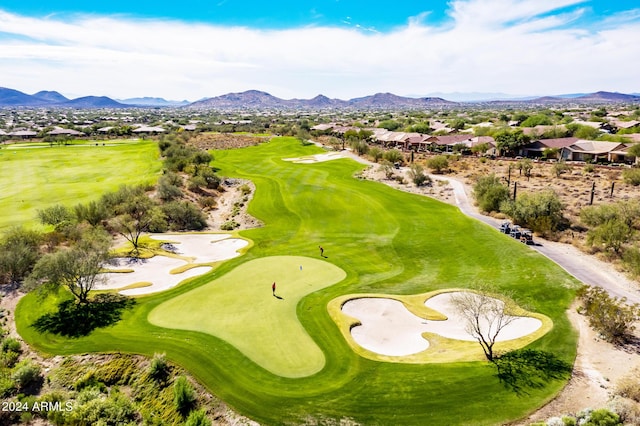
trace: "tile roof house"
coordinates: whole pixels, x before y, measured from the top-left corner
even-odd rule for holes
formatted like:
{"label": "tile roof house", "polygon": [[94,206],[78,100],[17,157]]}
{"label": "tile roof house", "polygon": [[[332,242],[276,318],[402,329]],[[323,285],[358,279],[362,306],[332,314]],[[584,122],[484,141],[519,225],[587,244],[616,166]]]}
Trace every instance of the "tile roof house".
{"label": "tile roof house", "polygon": [[561,158],[572,161],[592,161],[605,160],[611,162],[624,162],[627,155],[626,150],[629,146],[615,142],[579,140],[572,145],[561,148]]}
{"label": "tile roof house", "polygon": [[522,147],[518,150],[518,155],[525,157],[535,158],[542,157],[543,152],[547,149],[552,149],[554,148],[560,150],[563,148],[572,145],[580,139],[573,137],[568,137],[566,138],[544,139],[537,139]]}

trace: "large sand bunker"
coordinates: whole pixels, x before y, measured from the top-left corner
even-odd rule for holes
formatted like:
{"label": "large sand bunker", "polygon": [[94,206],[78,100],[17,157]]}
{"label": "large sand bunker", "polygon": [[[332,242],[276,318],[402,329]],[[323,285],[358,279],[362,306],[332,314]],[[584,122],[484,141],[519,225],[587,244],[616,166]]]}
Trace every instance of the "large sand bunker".
{"label": "large sand bunker", "polygon": [[[154,293],[174,287],[184,280],[205,274],[213,268],[209,265],[203,265],[230,259],[240,255],[239,250],[248,245],[247,240],[232,238],[227,234],[156,234],[151,237],[157,240],[170,242],[173,253],[184,258],[169,257],[157,255],[149,259],[141,259],[121,258],[113,259],[109,269],[128,271],[102,274],[103,283],[96,288],[102,290],[113,289],[122,289],[119,293],[130,296]],[[201,265],[192,267],[184,271],[184,266]],[[136,287],[124,289],[125,287]]]}
{"label": "large sand bunker", "polygon": [[328,161],[337,159],[346,158],[341,152],[328,152],[330,153],[319,154],[301,157],[291,158],[285,158],[284,161],[290,161],[296,163],[309,164]]}
{"label": "large sand bunker", "polygon": [[[439,294],[427,300],[424,305],[445,315],[447,319],[443,321],[427,320],[412,313],[399,301],[388,298],[380,298],[368,297],[349,300],[341,307],[344,313],[359,320],[361,325],[354,326],[351,330],[351,335],[357,344],[370,351],[381,355],[394,356],[407,356],[426,350],[429,346],[429,342],[421,334],[426,332],[433,333],[451,339],[467,341],[476,341],[465,329],[465,320],[458,315],[452,305],[451,298],[459,292],[448,292]],[[527,336],[540,328],[543,322],[538,319],[530,317],[518,317],[503,329],[496,340],[505,341]]]}

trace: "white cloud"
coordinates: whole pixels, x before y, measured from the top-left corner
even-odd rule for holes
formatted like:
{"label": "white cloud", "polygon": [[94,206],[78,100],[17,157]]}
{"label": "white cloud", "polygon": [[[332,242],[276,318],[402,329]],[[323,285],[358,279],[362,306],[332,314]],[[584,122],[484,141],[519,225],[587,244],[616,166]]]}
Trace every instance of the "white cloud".
{"label": "white cloud", "polygon": [[428,24],[428,13],[409,19],[407,25],[385,33],[369,32],[350,27],[311,27],[281,30],[267,30],[188,23],[169,20],[141,20],[128,17],[72,16],[27,17],[0,11],[0,84],[32,93],[44,89],[76,94],[106,95],[118,98],[137,96],[161,96],[173,99],[195,99],[236,91],[260,89],[281,97],[312,97],[319,93],[342,99],[385,91],[401,94],[438,92],[502,92],[516,94],[553,94],[562,92],[608,90],[631,92],[640,90],[636,71],[640,65],[640,36],[639,13],[611,16],[582,28],[577,25],[588,11],[583,6],[584,0],[456,0],[451,3],[450,20],[439,24]]}

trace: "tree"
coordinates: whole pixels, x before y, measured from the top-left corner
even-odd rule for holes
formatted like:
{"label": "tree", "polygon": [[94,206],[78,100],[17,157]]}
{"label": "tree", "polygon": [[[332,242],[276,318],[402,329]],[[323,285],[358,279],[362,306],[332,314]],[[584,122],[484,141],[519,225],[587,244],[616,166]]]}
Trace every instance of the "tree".
{"label": "tree", "polygon": [[490,149],[490,147],[488,143],[480,143],[471,147],[471,152],[477,156],[481,155],[486,152]]}
{"label": "tree", "polygon": [[595,206],[588,206],[582,209],[580,216],[582,222],[586,225],[591,227],[587,234],[587,242],[591,245],[603,245],[606,250],[612,250],[618,255],[623,245],[631,241],[634,235],[637,220],[640,218],[640,202],[633,200],[629,200]]}
{"label": "tree", "polygon": [[37,210],[38,220],[44,225],[50,225],[54,226],[56,230],[58,230],[68,224],[73,220],[73,213],[66,207],[60,204],[57,204],[41,210]]}
{"label": "tree", "polygon": [[139,253],[139,239],[142,233],[148,232],[153,228],[158,229],[162,228],[162,224],[165,220],[162,213],[146,195],[139,195],[125,202],[117,207],[121,214],[115,218],[111,220],[110,224],[114,230],[130,242],[133,246],[133,253]]}
{"label": "tree", "polygon": [[509,189],[504,185],[503,185],[498,177],[492,174],[492,175],[480,177],[473,188],[475,198],[480,209],[485,212],[500,211],[500,207],[503,202],[509,199]]}
{"label": "tree", "polygon": [[631,146],[630,146],[627,152],[628,155],[634,157],[640,157],[640,143],[637,143]]}
{"label": "tree", "polygon": [[443,155],[438,155],[428,159],[426,163],[427,167],[429,167],[434,173],[439,174],[448,169],[448,165],[449,167],[447,156]]}
{"label": "tree", "polygon": [[19,283],[29,274],[36,263],[40,255],[40,251],[39,247],[42,240],[42,235],[35,231],[25,229],[20,227],[10,229],[3,235],[3,239],[0,243],[0,282],[15,284]]}
{"label": "tree", "polygon": [[481,346],[486,357],[489,361],[494,362],[495,355],[494,350],[494,346],[500,333],[517,318],[508,314],[515,306],[511,299],[506,299],[506,302],[491,296],[487,292],[484,288],[480,288],[477,292],[467,291],[456,293],[451,297],[451,301],[457,314],[463,318],[465,325],[465,329],[469,335],[476,339]]}
{"label": "tree", "polygon": [[530,137],[522,132],[522,130],[511,131],[509,130],[502,130],[495,135],[494,138],[496,142],[496,146],[499,151],[501,155],[514,155],[515,151],[520,147],[530,142]]}
{"label": "tree", "polygon": [[559,197],[553,190],[547,190],[532,194],[525,193],[519,196],[515,201],[511,200],[502,203],[500,210],[509,216],[516,224],[525,226],[535,232],[545,234],[556,231],[566,226],[567,222],[563,215],[564,206]]}
{"label": "tree", "polygon": [[626,303],[626,298],[619,299],[611,296],[601,287],[583,286],[578,292],[578,296],[582,303],[580,311],[586,315],[592,328],[600,333],[606,340],[617,343],[624,343],[629,337],[635,328],[634,323],[640,319],[640,304],[630,305]]}
{"label": "tree", "polygon": [[83,234],[82,239],[74,246],[68,249],[64,248],[44,256],[37,262],[27,280],[29,286],[33,288],[37,287],[45,291],[50,291],[64,286],[74,295],[80,304],[88,303],[88,295],[103,278],[100,274],[104,264],[108,259],[108,252],[110,243],[108,235],[102,230],[92,229]]}
{"label": "tree", "polygon": [[415,185],[419,187],[426,183],[429,183],[431,180],[429,176],[425,175],[423,167],[418,164],[414,163],[411,164],[409,172],[408,171],[409,176]]}

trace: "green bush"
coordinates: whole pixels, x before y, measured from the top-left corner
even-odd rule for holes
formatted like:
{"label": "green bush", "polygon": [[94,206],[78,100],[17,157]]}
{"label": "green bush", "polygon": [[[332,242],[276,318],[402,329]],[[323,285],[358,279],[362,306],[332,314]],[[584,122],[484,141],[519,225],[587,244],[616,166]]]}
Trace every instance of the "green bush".
{"label": "green bush", "polygon": [[236,221],[232,220],[228,220],[222,224],[220,228],[221,230],[230,231],[234,230],[235,228],[239,226],[239,225]]}
{"label": "green bush", "polygon": [[622,174],[623,176],[624,182],[631,185],[636,186],[640,185],[640,168],[630,168],[632,169],[627,169],[623,170]]}
{"label": "green bush", "polygon": [[162,382],[166,380],[169,374],[169,367],[166,358],[166,354],[159,354],[155,353],[150,363],[148,373],[151,378],[157,381]]}
{"label": "green bush", "polygon": [[563,216],[564,207],[560,200],[559,196],[552,190],[548,190],[533,194],[522,194],[514,201],[507,201],[502,203],[500,210],[510,217],[516,224],[527,227],[533,231],[543,234],[548,234],[564,228],[567,224],[567,220]]}
{"label": "green bush", "polygon": [[177,411],[181,413],[184,417],[192,409],[196,401],[195,391],[185,376],[178,376],[175,381],[173,386],[174,398],[174,405]]}
{"label": "green bush", "polygon": [[582,424],[585,426],[614,426],[621,425],[620,418],[617,414],[610,411],[606,409],[599,409],[592,412],[587,422]]}
{"label": "green bush", "polygon": [[181,202],[174,201],[166,204],[161,207],[161,209],[165,216],[170,230],[174,231],[187,230],[202,230],[207,226],[206,217],[198,207],[192,203],[187,201]]}
{"label": "green bush", "polygon": [[624,252],[622,257],[623,263],[629,272],[633,277],[640,277],[640,250],[636,247],[628,247]]}
{"label": "green bush", "polygon": [[402,162],[404,158],[402,154],[399,150],[395,149],[391,149],[393,150],[386,151],[383,156],[383,158],[391,163]]}
{"label": "green bush", "polygon": [[509,189],[501,183],[499,178],[492,174],[492,175],[480,177],[473,188],[475,198],[480,209],[485,212],[496,212],[500,210],[500,205],[505,201],[509,199]]}
{"label": "green bush", "polygon": [[624,343],[635,328],[634,323],[640,319],[640,304],[628,305],[625,298],[620,299],[610,296],[603,288],[599,287],[583,286],[577,294],[582,303],[580,310],[588,317],[591,327],[603,336],[605,340],[617,343]]}
{"label": "green bush", "polygon": [[212,422],[208,419],[204,410],[195,410],[190,413],[185,423],[185,426],[211,426]]}
{"label": "green bush", "polygon": [[448,169],[449,164],[447,156],[443,155],[438,155],[428,159],[426,164],[428,168],[432,169],[433,172],[438,174],[443,172]]}
{"label": "green bush", "polygon": [[3,340],[1,345],[0,347],[0,351],[4,353],[9,352],[21,353],[22,351],[21,345],[19,340],[16,339],[11,337],[8,337]]}
{"label": "green bush", "polygon": [[419,164],[411,164],[410,169],[408,173],[413,183],[418,187],[431,182],[431,178],[425,174],[423,168]]}
{"label": "green bush", "polygon": [[17,364],[10,378],[15,382],[18,389],[23,390],[29,386],[38,382],[41,378],[41,371],[39,366],[34,364],[27,360]]}

